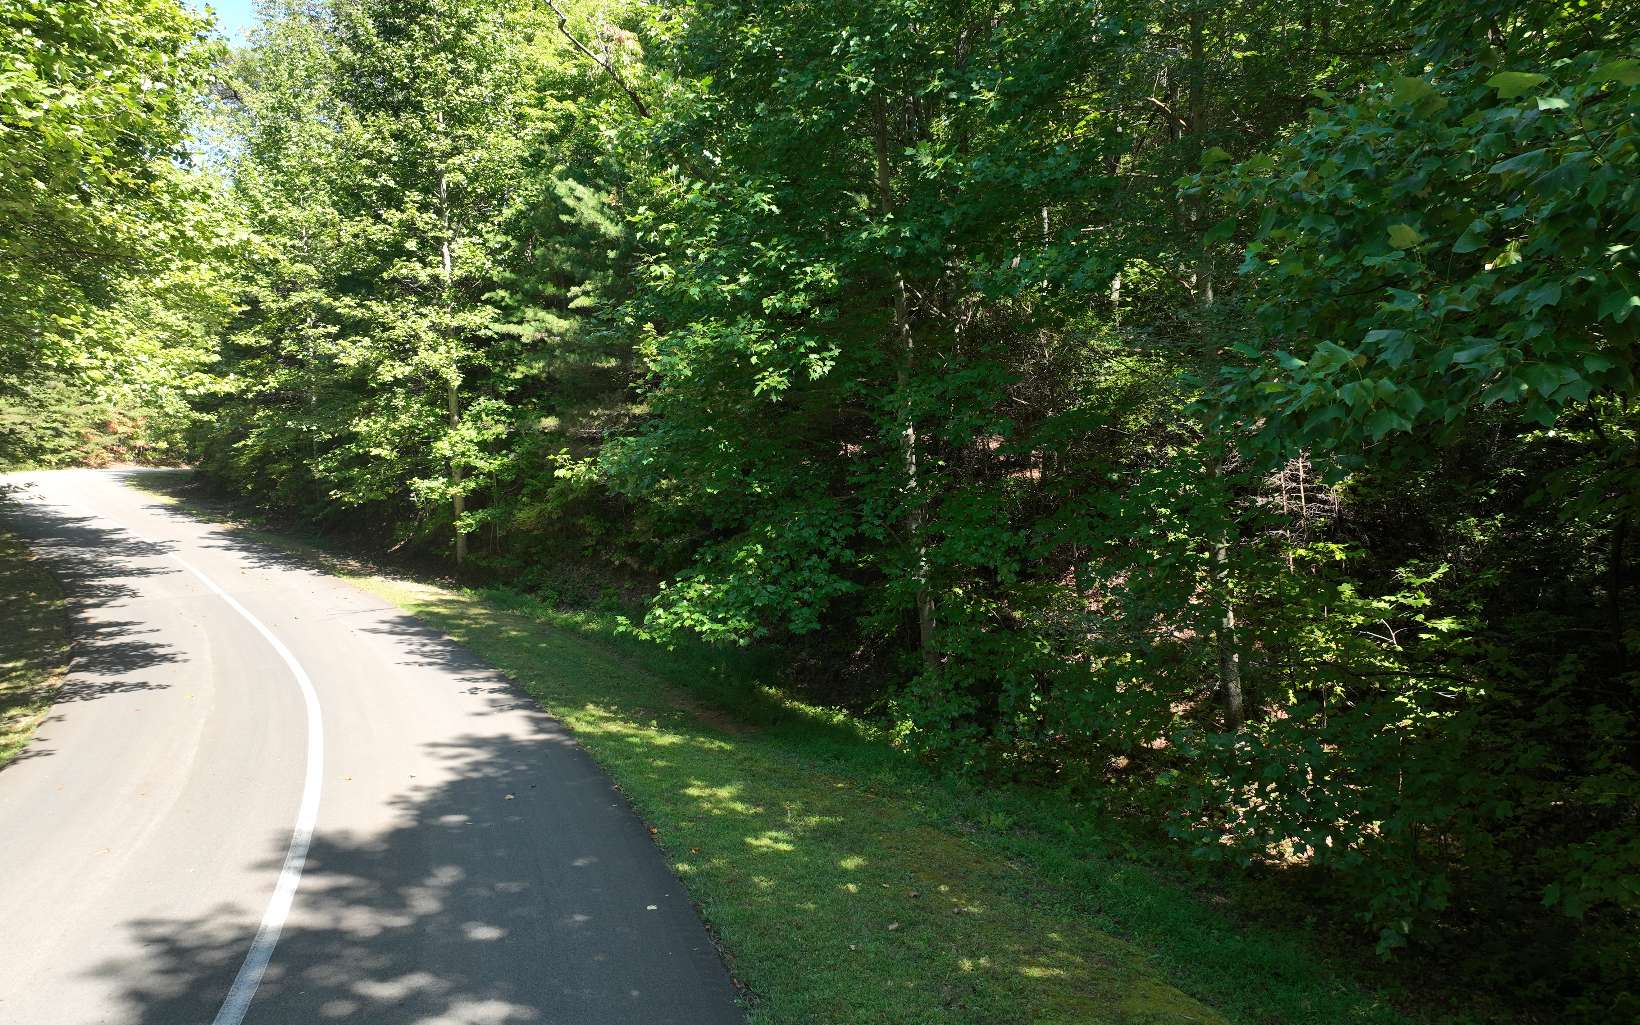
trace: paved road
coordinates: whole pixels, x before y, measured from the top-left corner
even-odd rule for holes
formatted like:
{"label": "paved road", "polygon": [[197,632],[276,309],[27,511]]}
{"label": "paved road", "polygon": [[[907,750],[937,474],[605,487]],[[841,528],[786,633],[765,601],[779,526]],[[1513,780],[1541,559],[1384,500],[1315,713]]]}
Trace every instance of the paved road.
{"label": "paved road", "polygon": [[461,648],[380,600],[231,534],[186,518],[128,486],[125,471],[65,471],[0,478],[17,500],[2,514],[59,568],[74,602],[76,653],[60,700],[24,755],[0,772],[0,1021],[8,1025],[236,1025],[351,1023],[537,1025],[715,1025],[741,1021],[729,980],[687,898],[620,795],[558,725]]}

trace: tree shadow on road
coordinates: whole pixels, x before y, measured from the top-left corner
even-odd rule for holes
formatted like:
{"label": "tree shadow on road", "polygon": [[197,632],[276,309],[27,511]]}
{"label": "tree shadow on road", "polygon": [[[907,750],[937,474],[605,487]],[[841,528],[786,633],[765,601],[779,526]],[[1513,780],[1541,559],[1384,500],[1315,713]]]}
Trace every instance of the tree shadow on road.
{"label": "tree shadow on road", "polygon": [[[147,670],[180,660],[175,649],[150,637],[157,632],[137,619],[113,619],[108,613],[140,598],[140,580],[179,572],[175,567],[161,562],[169,547],[139,539],[127,532],[102,526],[93,518],[30,502],[8,501],[0,495],[0,520],[15,532],[57,580],[66,600],[69,646],[67,672],[45,697],[54,708],[117,694],[162,688],[147,676]],[[11,765],[51,753],[35,743],[6,765]],[[55,711],[44,722],[60,718]]]}
{"label": "tree shadow on road", "polygon": [[[728,978],[692,908],[619,793],[581,751],[543,715],[532,735],[466,735],[422,748],[426,763],[389,801],[393,824],[375,832],[321,826],[310,851],[294,911],[246,1020],[250,1022],[471,1023],[475,1025],[633,1023],[708,1025],[740,1021]],[[126,923],[146,953],[137,962],[100,964],[94,973],[116,980],[136,1013],[131,1025],[165,1025],[212,1020],[251,941],[259,908],[231,904],[195,920],[148,919]],[[280,836],[261,865],[271,885],[287,838]],[[332,783],[326,800],[346,808],[345,783]]]}
{"label": "tree shadow on road", "polygon": [[179,512],[207,528],[201,536],[202,546],[232,552],[249,566],[259,569],[302,570],[330,576],[364,573],[395,575],[391,569],[357,556],[326,551],[283,534],[275,542],[263,530],[254,514],[201,488],[190,470],[144,469],[113,472],[109,475],[134,491],[156,499],[145,508],[162,515]]}

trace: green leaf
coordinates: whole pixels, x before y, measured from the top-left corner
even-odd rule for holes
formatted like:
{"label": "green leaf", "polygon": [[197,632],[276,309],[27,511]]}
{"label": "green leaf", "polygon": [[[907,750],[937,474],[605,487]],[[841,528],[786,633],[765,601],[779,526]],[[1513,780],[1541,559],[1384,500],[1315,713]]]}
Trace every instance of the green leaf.
{"label": "green leaf", "polygon": [[1453,252],[1461,254],[1476,251],[1488,245],[1491,231],[1490,225],[1484,219],[1476,219],[1471,223],[1453,246]]}
{"label": "green leaf", "polygon": [[1606,293],[1602,298],[1597,310],[1597,320],[1610,318],[1618,323],[1623,323],[1636,307],[1640,307],[1640,296],[1629,293],[1626,289],[1620,287]]}
{"label": "green leaf", "polygon": [[1230,153],[1218,146],[1213,146],[1202,153],[1201,166],[1205,168],[1218,163],[1229,161],[1233,159]]}
{"label": "green leaf", "polygon": [[1493,164],[1489,169],[1489,174],[1526,173],[1536,170],[1547,162],[1547,150],[1541,148],[1522,153],[1514,157]]}
{"label": "green leaf", "polygon": [[1232,236],[1236,227],[1236,219],[1232,217],[1227,217],[1213,226],[1203,237],[1203,245],[1208,246],[1224,241]]}
{"label": "green leaf", "polygon": [[1411,424],[1407,417],[1394,409],[1386,408],[1379,408],[1368,417],[1364,426],[1370,438],[1376,440],[1393,431],[1404,431],[1410,429]]}
{"label": "green leaf", "polygon": [[1531,364],[1520,368],[1519,377],[1542,396],[1547,397],[1553,394],[1561,385],[1577,380],[1578,374],[1568,368],[1552,366],[1545,364]]}
{"label": "green leaf", "polygon": [[1640,84],[1640,59],[1626,58],[1610,62],[1597,68],[1587,81],[1594,83],[1602,83],[1608,81],[1616,81],[1625,86],[1632,86]]}
{"label": "green leaf", "polygon": [[1412,353],[1413,341],[1404,330],[1379,329],[1368,332],[1364,341],[1366,345],[1377,347],[1382,360],[1392,368],[1400,367]]}
{"label": "green leaf", "polygon": [[1547,110],[1561,110],[1568,109],[1570,105],[1566,99],[1559,97],[1538,97],[1536,101],[1537,107],[1540,111]]}
{"label": "green leaf", "polygon": [[1558,304],[1562,295],[1562,286],[1556,282],[1550,282],[1533,289],[1526,297],[1528,305],[1535,310],[1544,306],[1552,306]]}
{"label": "green leaf", "polygon": [[1384,304],[1386,309],[1409,312],[1418,312],[1423,310],[1423,297],[1416,292],[1392,287],[1386,290],[1392,297],[1390,301]]}
{"label": "green leaf", "polygon": [[1486,84],[1494,89],[1502,100],[1513,99],[1523,95],[1550,80],[1545,75],[1528,72],[1502,72],[1489,79]]}
{"label": "green leaf", "polygon": [[1397,103],[1412,104],[1434,94],[1436,90],[1427,79],[1417,76],[1404,76],[1396,79],[1393,86],[1393,97]]}
{"label": "green leaf", "polygon": [[1409,418],[1408,423],[1410,428],[1410,418],[1417,416],[1427,405],[1422,395],[1415,389],[1410,387],[1403,387],[1397,393],[1394,400],[1396,406]]}
{"label": "green leaf", "polygon": [[1511,376],[1502,378],[1491,385],[1481,393],[1480,398],[1483,406],[1489,407],[1501,401],[1517,401],[1527,386],[1517,378]]}
{"label": "green leaf", "polygon": [[1350,363],[1356,357],[1353,352],[1329,341],[1320,342],[1307,365],[1310,372],[1317,375],[1329,373]]}
{"label": "green leaf", "polygon": [[1259,153],[1240,164],[1241,173],[1253,175],[1266,175],[1276,167],[1276,159],[1268,153]]}
{"label": "green leaf", "polygon": [[1592,154],[1585,150],[1564,153],[1559,162],[1534,183],[1536,190],[1546,196],[1560,195],[1569,196],[1582,190],[1588,178],[1592,164]]}
{"label": "green leaf", "polygon": [[1364,340],[1367,344],[1378,345],[1386,345],[1400,340],[1405,337],[1406,331],[1394,329],[1376,329],[1368,332]]}
{"label": "green leaf", "polygon": [[1413,227],[1404,223],[1392,224],[1388,229],[1389,244],[1394,248],[1400,250],[1409,248],[1418,244],[1424,240],[1425,236]]}
{"label": "green leaf", "polygon": [[1485,357],[1496,351],[1497,347],[1496,342],[1486,342],[1457,352],[1452,355],[1452,362],[1458,364],[1471,364],[1479,362]]}

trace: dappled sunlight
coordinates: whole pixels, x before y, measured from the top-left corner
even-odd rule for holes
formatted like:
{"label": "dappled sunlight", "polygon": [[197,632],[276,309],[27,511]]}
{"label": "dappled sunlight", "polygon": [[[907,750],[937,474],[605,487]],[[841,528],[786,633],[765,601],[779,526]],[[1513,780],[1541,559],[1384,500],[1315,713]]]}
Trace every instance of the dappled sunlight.
{"label": "dappled sunlight", "polygon": [[21,753],[49,706],[69,657],[68,619],[59,585],[49,572],[29,559],[20,543],[0,527],[0,622],[5,624],[0,636],[0,767]]}
{"label": "dappled sunlight", "polygon": [[[154,581],[158,594],[177,587],[179,570],[168,558],[170,545],[147,541],[89,515],[29,497],[35,487],[27,477],[9,477],[6,485],[24,497],[15,499],[0,490],[0,516],[39,562],[26,562],[6,544],[0,582],[0,629],[5,632],[0,654],[0,770],[56,754],[50,729],[29,743],[32,730],[63,722],[78,703],[168,689],[186,661],[173,646],[159,639],[161,631],[145,621],[146,586]],[[36,592],[30,574],[47,575],[50,594]]]}
{"label": "dappled sunlight", "polygon": [[[904,993],[907,1007],[937,1004],[990,1008],[991,1021],[1017,1020],[1025,1008],[1051,1009],[1057,1022],[1104,1020],[1143,967],[1137,953],[1077,920],[1004,897],[1018,885],[1017,870],[956,835],[934,827],[909,795],[885,794],[791,756],[791,742],[811,728],[817,749],[844,751],[861,736],[825,710],[807,708],[780,728],[786,732],[725,730],[721,715],[706,716],[678,689],[576,639],[457,594],[422,588],[408,601],[458,638],[482,651],[564,719],[593,755],[613,771],[673,856],[672,863],[731,950],[755,951],[758,957],[738,966],[753,989],[779,988],[787,975],[832,979],[821,988]],[[1178,993],[1190,1012],[1140,1020],[1217,1022],[1215,1014]]]}
{"label": "dappled sunlight", "polygon": [[0,504],[0,510],[61,582],[75,626],[69,678],[53,694],[54,703],[89,700],[105,695],[157,687],[141,677],[145,670],[180,660],[175,650],[151,638],[160,631],[145,625],[136,611],[128,618],[111,613],[146,599],[136,583],[157,577],[180,578],[182,570],[167,558],[173,546],[144,540],[122,529],[105,526],[102,520],[33,502],[9,501]]}
{"label": "dappled sunlight", "polygon": [[[470,736],[428,747],[428,753],[451,768],[435,784],[407,787],[393,802],[395,821],[376,832],[318,831],[299,894],[255,1003],[280,1020],[370,1022],[393,1025],[411,1022],[514,1025],[601,1020],[600,1016],[689,1025],[668,995],[679,986],[723,980],[725,1022],[736,1018],[714,951],[680,944],[678,927],[694,923],[694,913],[660,862],[638,864],[610,853],[624,848],[573,833],[570,816],[555,828],[557,810],[590,801],[605,809],[610,830],[629,820],[618,803],[578,789],[601,780],[578,752],[547,732],[537,737]],[[255,929],[244,909],[226,908],[206,919],[149,919],[127,923],[145,953],[138,959],[102,963],[95,973],[119,981],[141,1016],[127,1025],[165,1025],[210,1019]],[[271,871],[283,856],[282,843],[273,843],[261,870]],[[641,959],[623,956],[640,935]]]}
{"label": "dappled sunlight", "polygon": [[654,724],[636,723],[622,717],[620,712],[596,704],[588,703],[566,717],[580,733],[600,733],[622,738],[628,742],[662,748],[685,743],[702,749],[725,752],[731,751],[735,748],[731,742],[715,738],[664,730]]}
{"label": "dappled sunlight", "polygon": [[691,780],[690,784],[679,791],[685,796],[695,799],[702,811],[714,815],[758,815],[764,812],[763,808],[740,800],[739,796],[744,790],[743,784],[733,783],[716,786],[710,786],[699,780]]}
{"label": "dappled sunlight", "polygon": [[746,837],[744,841],[747,846],[755,850],[765,852],[787,853],[794,852],[797,848],[790,838],[789,834],[782,831],[769,831],[759,835]]}
{"label": "dappled sunlight", "polygon": [[[623,918],[606,829],[684,873],[759,1025],[1142,1025],[1214,1019],[1185,989],[1249,1025],[1395,1025],[1402,1016],[1603,1025],[1640,1011],[1640,0],[1364,0],[947,2],[943,0],[0,0],[0,469],[0,486],[64,500],[14,514],[74,593],[71,654],[55,661],[0,650],[0,802],[29,794],[0,836],[0,878],[49,914],[66,896],[92,912],[16,959],[32,978],[147,909],[195,917],[219,892],[173,852],[177,834],[245,843],[298,786],[280,915],[335,763],[357,801],[322,839],[309,889],[330,917],[295,926],[320,966],[269,974],[294,1011],[251,1024],[621,1025],[646,988],[611,989],[591,937],[654,932],[644,914]],[[239,926],[227,918],[159,924],[153,951],[190,976],[196,933]],[[0,603],[0,629],[28,648],[54,634]],[[57,1025],[54,987],[27,985],[26,1025]],[[36,828],[67,838],[62,863],[29,839]],[[507,986],[563,987],[547,1010]],[[542,765],[577,774],[546,802]],[[553,885],[546,924],[515,917]],[[208,1009],[176,1003],[162,1020],[197,1024]],[[211,867],[252,875],[243,845]]]}
{"label": "dappled sunlight", "polygon": [[[707,714],[689,692],[589,639],[486,604],[470,594],[393,580],[363,579],[367,588],[428,618],[432,637],[447,633],[503,671],[573,729],[582,745],[620,780],[620,791],[634,803],[727,949],[739,953],[736,974],[754,993],[810,992],[895,994],[872,1013],[910,1022],[933,1006],[991,1022],[1109,1020],[1138,979],[1154,979],[1138,952],[1099,931],[1066,894],[1020,899],[1021,871],[922,804],[921,773],[889,774],[904,755],[876,750],[836,715],[818,709],[784,709],[752,730],[739,729],[723,710]],[[436,875],[381,897],[387,913],[355,927],[389,928],[403,916],[435,920],[455,942],[485,950],[523,942],[532,926],[503,916],[460,914]],[[407,793],[403,807],[426,827],[463,833],[480,825],[471,807],[437,807],[437,791]],[[487,747],[483,738],[468,738],[440,757],[469,771],[521,773],[528,761]],[[1216,1022],[1214,1014],[1155,978],[1156,992],[1176,995],[1180,1013],[1134,1015],[1138,1020]],[[551,925],[566,936],[601,927],[603,915],[588,906],[571,906],[552,917]],[[816,1013],[815,1021],[867,1020],[841,1004]],[[573,872],[598,868],[578,850],[563,858]],[[358,1002],[367,1021],[370,1004],[350,988],[331,997]],[[528,885],[522,878],[505,878],[495,891]],[[872,774],[850,773],[856,753]],[[773,695],[763,694],[756,715],[767,715]],[[451,1007],[469,994],[450,992]]]}

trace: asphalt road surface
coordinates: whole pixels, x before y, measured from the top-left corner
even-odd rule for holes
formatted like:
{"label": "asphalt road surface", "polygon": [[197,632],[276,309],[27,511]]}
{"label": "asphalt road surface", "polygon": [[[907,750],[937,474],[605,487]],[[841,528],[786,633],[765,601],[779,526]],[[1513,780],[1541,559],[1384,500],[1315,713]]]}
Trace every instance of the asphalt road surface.
{"label": "asphalt road surface", "polygon": [[562,729],[498,674],[437,632],[372,596],[226,531],[190,519],[127,485],[134,471],[74,470],[0,477],[13,499],[0,512],[59,572],[71,597],[75,645],[70,676],[31,746],[0,774],[0,1023],[7,1025],[322,1025],[327,1022],[462,1025],[715,1025],[741,1021],[730,979],[685,894],[618,791]]}

